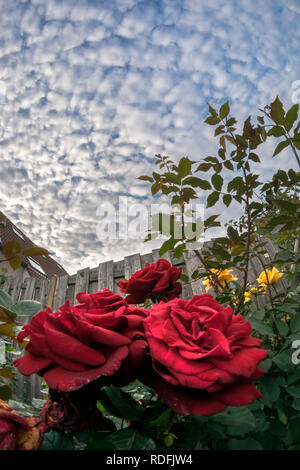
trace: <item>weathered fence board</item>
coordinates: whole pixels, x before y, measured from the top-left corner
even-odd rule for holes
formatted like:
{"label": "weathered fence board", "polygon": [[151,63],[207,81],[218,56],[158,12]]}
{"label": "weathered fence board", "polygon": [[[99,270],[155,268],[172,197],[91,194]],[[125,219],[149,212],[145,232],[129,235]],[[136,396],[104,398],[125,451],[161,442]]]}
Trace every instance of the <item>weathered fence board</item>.
{"label": "weathered fence board", "polygon": [[[118,283],[120,279],[129,278],[137,271],[144,268],[147,263],[151,264],[161,258],[165,259],[175,266],[182,268],[182,272],[188,276],[190,283],[183,283],[182,298],[189,299],[194,295],[207,292],[202,279],[194,280],[190,276],[197,269],[200,273],[205,271],[198,258],[192,250],[186,253],[179,259],[173,258],[172,253],[168,252],[159,257],[159,249],[142,255],[136,253],[118,261],[109,260],[101,263],[96,267],[82,269],[72,276],[63,276],[49,280],[41,280],[33,278],[27,278],[23,282],[22,278],[7,278],[1,288],[12,296],[14,302],[24,299],[33,299],[39,301],[44,309],[48,306],[55,312],[68,300],[76,304],[76,295],[80,292],[94,293],[104,287],[120,294]],[[14,398],[31,403],[33,398],[43,398],[45,394],[41,392],[42,378],[35,374],[30,377],[24,377],[15,370],[15,381]],[[255,281],[268,263],[274,259],[278,248],[273,245],[271,241],[267,241],[266,247],[267,251],[266,255],[251,256],[249,266],[249,282]],[[262,308],[268,301],[268,295],[258,297],[257,302],[253,302],[252,308]],[[274,287],[278,293],[286,290],[287,282],[282,278]],[[6,354],[14,359],[18,356],[18,346],[15,342],[16,350]],[[18,318],[22,324],[26,324],[30,320],[27,316]],[[237,278],[241,281],[241,272],[235,268],[233,271]],[[203,248],[208,246],[210,242],[206,242]]]}

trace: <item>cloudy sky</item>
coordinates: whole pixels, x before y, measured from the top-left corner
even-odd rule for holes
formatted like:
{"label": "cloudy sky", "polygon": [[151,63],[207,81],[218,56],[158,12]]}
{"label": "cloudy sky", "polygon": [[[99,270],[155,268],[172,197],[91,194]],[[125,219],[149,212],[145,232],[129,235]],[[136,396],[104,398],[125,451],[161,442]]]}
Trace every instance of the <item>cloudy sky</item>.
{"label": "cloudy sky", "polygon": [[[1,165],[0,208],[36,243],[49,249],[71,274],[84,267],[95,267],[100,261],[123,258],[126,254],[150,252],[151,245],[129,237],[123,240],[99,239],[97,235],[97,208],[105,203],[113,203],[118,211],[118,196],[128,197],[128,204],[139,203],[149,205],[153,202],[148,185],[135,178],[153,171],[156,152],[168,155],[175,160],[187,155],[195,161],[217,152],[217,147],[211,128],[202,122],[207,115],[207,101],[216,107],[228,99],[233,113],[237,118],[246,119],[250,113],[256,117],[258,108],[271,102],[278,93],[287,108],[293,104],[293,84],[300,79],[299,53],[300,47],[300,0],[143,0],[9,0],[0,0],[0,145]],[[271,142],[265,146],[262,167],[257,169],[265,178],[281,165],[295,167],[292,157],[283,153],[275,159],[270,158],[275,148]],[[237,209],[233,208],[225,214],[221,206],[223,217],[231,218]]]}

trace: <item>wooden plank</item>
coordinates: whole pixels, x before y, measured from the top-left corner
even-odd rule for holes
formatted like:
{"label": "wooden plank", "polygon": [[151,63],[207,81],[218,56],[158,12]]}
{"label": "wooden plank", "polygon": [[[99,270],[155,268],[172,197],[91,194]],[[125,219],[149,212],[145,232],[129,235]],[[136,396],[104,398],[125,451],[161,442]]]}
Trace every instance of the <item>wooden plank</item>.
{"label": "wooden plank", "polygon": [[12,287],[12,291],[11,296],[14,303],[15,303],[20,300],[19,299],[20,294],[22,286],[23,280],[23,274],[21,274],[21,275],[14,278]]}
{"label": "wooden plank", "polygon": [[53,306],[53,312],[57,312],[61,306],[65,304],[66,300],[66,296],[68,283],[68,275],[64,275],[57,278],[56,286],[55,290]]}
{"label": "wooden plank", "polygon": [[124,271],[125,279],[130,279],[131,276],[136,272],[140,270],[141,270],[141,263],[140,254],[132,254],[134,255],[126,256],[124,259]]}
{"label": "wooden plank", "polygon": [[187,252],[189,253],[184,253],[185,264],[186,268],[186,272],[189,278],[191,290],[193,295],[198,295],[206,292],[205,287],[202,282],[202,279],[193,280],[191,276],[192,276],[192,274],[196,269],[200,272],[205,272],[205,270],[200,264],[200,262],[198,258],[195,254],[196,253]]}
{"label": "wooden plank", "polygon": [[57,279],[56,277],[52,277],[50,281],[49,294],[48,293],[47,307],[48,307],[52,309],[53,308],[53,304],[54,300],[55,290]]}
{"label": "wooden plank", "polygon": [[41,303],[42,307],[42,311],[43,310],[47,307],[49,290],[50,288],[50,281],[48,280],[41,280],[40,285],[39,294],[37,298],[37,300]]}
{"label": "wooden plank", "polygon": [[10,287],[12,283],[13,279],[12,277],[7,277],[4,283],[1,287],[1,289],[7,293],[9,293]]}
{"label": "wooden plank", "polygon": [[27,277],[26,289],[25,287],[24,298],[26,300],[30,300],[34,298],[34,291],[36,282],[36,278],[32,277],[28,278]]}
{"label": "wooden plank", "polygon": [[74,304],[77,302],[76,297],[79,292],[83,292],[88,293],[89,276],[90,267],[79,270],[78,273],[77,271],[75,285],[74,296],[73,300]]}
{"label": "wooden plank", "polygon": [[112,291],[114,291],[114,264],[113,260],[109,260],[111,261],[104,262],[99,264],[98,269],[98,291],[102,289],[102,288],[106,288]]}
{"label": "wooden plank", "polygon": [[152,253],[153,252],[141,255],[141,265],[142,269],[144,269],[146,264],[153,264],[154,260],[153,259]]}

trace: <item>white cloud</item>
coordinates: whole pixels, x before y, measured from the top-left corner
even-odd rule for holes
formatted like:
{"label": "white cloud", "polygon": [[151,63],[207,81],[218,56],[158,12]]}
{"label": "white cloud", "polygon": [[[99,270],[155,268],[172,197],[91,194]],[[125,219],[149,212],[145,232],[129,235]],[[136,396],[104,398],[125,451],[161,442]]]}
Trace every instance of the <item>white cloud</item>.
{"label": "white cloud", "polygon": [[[147,252],[154,246],[136,240],[99,242],[96,236],[96,210],[101,201],[117,202],[119,194],[128,195],[132,202],[143,200],[152,203],[149,185],[138,181],[136,177],[154,171],[153,158],[156,153],[164,153],[175,159],[187,154],[195,160],[217,152],[213,129],[203,123],[207,110],[207,101],[217,107],[228,98],[233,114],[240,119],[244,119],[278,95],[291,107],[292,82],[300,78],[299,61],[299,37],[289,32],[298,30],[298,1],[291,0],[287,2],[232,0],[225,2],[215,0],[209,3],[191,0],[163,0],[159,1],[117,0],[112,1],[32,0],[29,2],[1,2],[0,31],[0,77],[6,87],[6,102],[0,106],[2,121],[0,148],[2,210],[13,217],[34,240],[55,251],[59,261],[71,272],[88,265],[95,266],[103,259],[119,259],[132,252]],[[271,160],[275,142],[270,141],[265,147],[262,166],[265,179],[284,161],[293,167],[293,160],[285,153]],[[233,207],[231,216],[238,210]]]}

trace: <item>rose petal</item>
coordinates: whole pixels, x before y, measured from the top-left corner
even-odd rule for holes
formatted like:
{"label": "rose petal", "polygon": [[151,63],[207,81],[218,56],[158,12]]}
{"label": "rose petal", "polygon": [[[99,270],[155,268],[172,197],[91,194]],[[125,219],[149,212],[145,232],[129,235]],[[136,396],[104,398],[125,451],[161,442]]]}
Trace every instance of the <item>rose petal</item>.
{"label": "rose petal", "polygon": [[62,391],[70,391],[78,389],[103,375],[110,376],[119,369],[123,361],[128,355],[128,346],[122,346],[109,354],[105,363],[99,367],[87,369],[81,372],[71,371],[62,368],[58,366],[54,366],[44,372],[43,376],[50,388]]}

